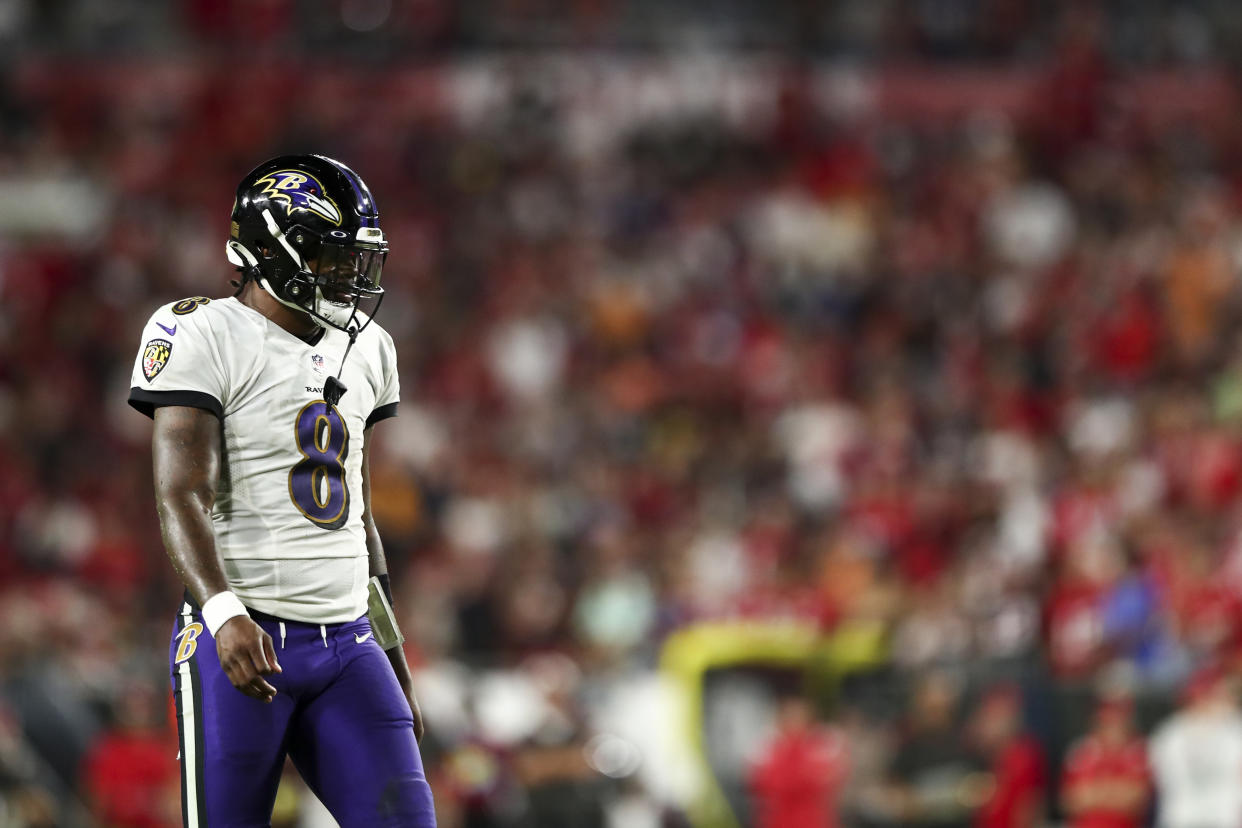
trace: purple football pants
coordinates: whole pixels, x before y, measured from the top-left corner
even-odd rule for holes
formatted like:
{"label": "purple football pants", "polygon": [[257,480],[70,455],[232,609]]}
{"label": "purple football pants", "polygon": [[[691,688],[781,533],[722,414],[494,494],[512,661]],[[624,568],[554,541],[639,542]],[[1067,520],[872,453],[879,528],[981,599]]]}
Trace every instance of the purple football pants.
{"label": "purple football pants", "polygon": [[279,692],[269,705],[235,690],[220,665],[213,637],[206,631],[197,607],[186,601],[178,617],[169,653],[181,751],[183,824],[188,828],[246,828],[268,826],[286,755],[290,756],[303,778],[343,828],[435,828],[432,797],[414,736],[411,712],[384,651],[375,643],[367,617],[349,623],[320,625],[278,619],[252,612],[257,623],[271,635],[282,672],[265,677]]}

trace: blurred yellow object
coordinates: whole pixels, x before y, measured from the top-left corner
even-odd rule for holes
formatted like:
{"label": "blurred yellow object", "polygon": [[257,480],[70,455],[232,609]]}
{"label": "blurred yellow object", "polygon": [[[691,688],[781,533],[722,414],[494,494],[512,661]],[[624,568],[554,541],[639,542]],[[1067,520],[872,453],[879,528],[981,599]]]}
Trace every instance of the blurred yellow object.
{"label": "blurred yellow object", "polygon": [[293,776],[287,773],[282,779],[278,790],[273,809],[272,818],[273,824],[284,824],[295,825],[300,811],[302,796],[299,783]]}
{"label": "blurred yellow object", "polygon": [[859,619],[842,625],[825,637],[816,625],[798,620],[710,622],[684,628],[668,637],[661,655],[661,667],[681,691],[685,718],[685,737],[697,762],[700,777],[699,794],[688,810],[695,828],[740,828],[740,823],[715,777],[706,753],[703,726],[704,703],[703,692],[704,676],[709,671],[732,667],[762,666],[791,667],[811,673],[824,671],[837,680],[846,674],[882,663],[886,654],[883,622]]}

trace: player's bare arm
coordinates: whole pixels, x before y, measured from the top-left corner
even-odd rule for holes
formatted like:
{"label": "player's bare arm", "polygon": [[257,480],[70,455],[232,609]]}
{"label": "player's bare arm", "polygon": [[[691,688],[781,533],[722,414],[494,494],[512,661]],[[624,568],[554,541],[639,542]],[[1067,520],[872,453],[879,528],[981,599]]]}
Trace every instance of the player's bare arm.
{"label": "player's bare arm", "polygon": [[[219,474],[221,434],[219,419],[210,411],[184,406],[165,406],[154,410],[153,454],[156,501],[165,548],[177,573],[201,607],[213,596],[228,590],[228,586],[217,551],[210,518]],[[249,696],[269,703],[277,690],[262,677],[280,671],[271,636],[245,615],[235,616],[224,623],[216,632],[215,639],[220,661],[234,687]]]}
{"label": "player's bare arm", "polygon": [[[387,564],[380,537],[371,513],[371,491],[369,469],[369,458],[371,445],[372,427],[368,427],[364,433],[364,443],[362,467],[362,478],[364,507],[363,519],[366,535],[370,576],[387,575]],[[424,725],[419,705],[413,687],[412,677],[402,647],[396,646],[385,651],[400,685],[409,703],[413,718],[416,741],[421,742],[424,734]]]}

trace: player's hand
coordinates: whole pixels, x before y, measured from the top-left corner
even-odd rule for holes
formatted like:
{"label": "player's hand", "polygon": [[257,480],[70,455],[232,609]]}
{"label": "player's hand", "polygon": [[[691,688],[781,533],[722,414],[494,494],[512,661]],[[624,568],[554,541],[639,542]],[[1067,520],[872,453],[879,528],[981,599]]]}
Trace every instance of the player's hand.
{"label": "player's hand", "polygon": [[403,691],[409,705],[413,719],[414,734],[416,738],[416,742],[421,743],[424,735],[425,729],[420,707],[412,686],[408,680],[401,682]]}
{"label": "player's hand", "polygon": [[235,688],[253,698],[270,703],[278,691],[262,677],[281,672],[275,653],[272,637],[248,616],[240,615],[229,619],[219,629],[215,637],[219,662]]}

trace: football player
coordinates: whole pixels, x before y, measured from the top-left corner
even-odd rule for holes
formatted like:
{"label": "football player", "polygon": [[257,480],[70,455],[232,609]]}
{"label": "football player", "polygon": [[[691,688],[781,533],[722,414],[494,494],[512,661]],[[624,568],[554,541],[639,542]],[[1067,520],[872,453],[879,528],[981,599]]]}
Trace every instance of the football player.
{"label": "football player", "polygon": [[[241,273],[234,296],[222,299],[190,298],[158,308],[145,329],[132,377],[129,404],[154,419],[153,448],[156,499],[166,551],[186,587],[170,646],[171,676],[178,717],[185,826],[268,825],[286,754],[342,827],[434,826],[432,798],[417,745],[424,729],[405,658],[393,631],[384,552],[371,515],[368,461],[373,425],[396,414],[399,392],[393,339],[372,319],[383,295],[379,279],[388,249],[369,188],[348,166],[319,155],[282,156],[260,165],[240,182],[234,205],[226,255]],[[368,616],[369,581],[376,599]]]}

